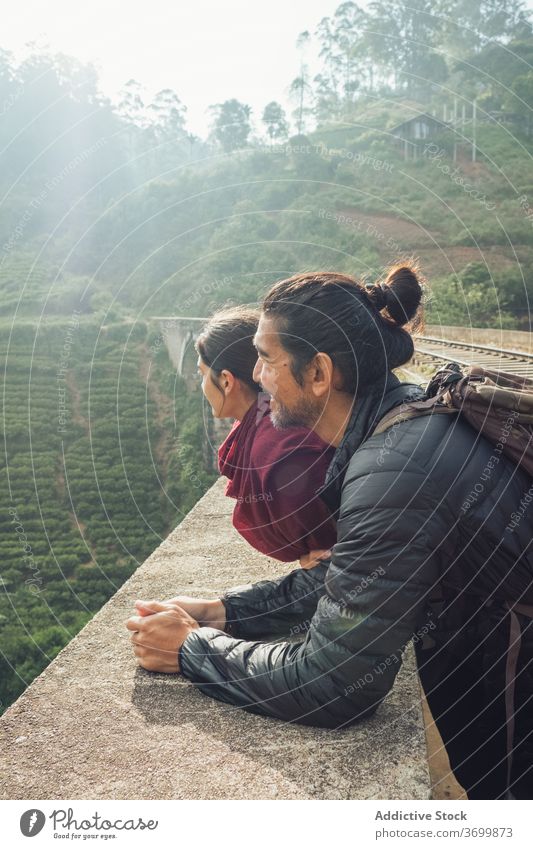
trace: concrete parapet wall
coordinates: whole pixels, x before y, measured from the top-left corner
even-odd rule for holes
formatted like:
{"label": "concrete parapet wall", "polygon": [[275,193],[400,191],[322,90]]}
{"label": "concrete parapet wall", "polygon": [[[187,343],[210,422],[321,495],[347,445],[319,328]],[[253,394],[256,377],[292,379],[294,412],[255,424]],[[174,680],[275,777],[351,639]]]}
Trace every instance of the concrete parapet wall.
{"label": "concrete parapet wall", "polygon": [[182,677],[149,673],[136,665],[125,624],[136,598],[166,598],[179,594],[214,597],[230,586],[282,575],[290,567],[256,553],[235,532],[231,524],[232,502],[223,495],[224,479],[219,479],[173,532],[0,719],[0,798],[9,799],[425,799],[431,797],[419,687],[411,649],[390,695],[372,718],[340,731],[300,726],[258,716],[208,698]]}

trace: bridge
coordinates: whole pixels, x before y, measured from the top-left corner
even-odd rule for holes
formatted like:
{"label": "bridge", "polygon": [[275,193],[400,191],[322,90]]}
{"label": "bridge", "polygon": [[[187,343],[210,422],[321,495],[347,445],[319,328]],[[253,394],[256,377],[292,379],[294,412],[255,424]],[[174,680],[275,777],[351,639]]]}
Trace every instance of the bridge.
{"label": "bridge", "polygon": [[[408,648],[397,681],[374,717],[335,731],[264,718],[207,697],[182,676],[147,672],[136,664],[125,623],[137,598],[168,598],[177,594],[217,597],[231,585],[279,577],[298,565],[277,562],[253,550],[237,533],[231,523],[232,501],[224,495],[225,479],[220,478],[162,544],[0,718],[0,799],[303,799],[355,799],[420,800],[449,797],[450,789],[431,788],[421,695],[412,646]],[[447,764],[446,783],[452,778]]]}
{"label": "bridge", "polygon": [[[150,320],[157,321],[171,361],[179,375],[185,378],[189,377],[185,373],[185,360],[190,344],[193,343],[208,320],[208,317],[174,316],[155,316]],[[205,428],[203,452],[206,471],[218,472],[217,454],[215,448],[225,439],[233,423],[233,419],[214,419],[209,406],[207,403],[204,420]],[[186,380],[189,389],[193,389],[193,382]]]}
{"label": "bridge", "polygon": [[158,322],[171,360],[179,375],[183,377],[185,358],[188,347],[198,336],[201,329],[208,319],[204,317],[178,316],[155,316],[151,319]]}

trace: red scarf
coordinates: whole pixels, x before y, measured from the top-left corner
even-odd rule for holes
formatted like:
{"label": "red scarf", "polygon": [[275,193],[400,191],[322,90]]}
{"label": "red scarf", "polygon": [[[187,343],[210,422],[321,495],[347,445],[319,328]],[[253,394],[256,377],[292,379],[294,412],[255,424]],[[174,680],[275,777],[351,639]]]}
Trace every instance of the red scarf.
{"label": "red scarf", "polygon": [[237,500],[233,515],[234,528],[254,547],[264,553],[283,561],[293,561],[310,550],[330,548],[336,542],[336,526],[327,508],[315,492],[321,486],[335,450],[308,428],[296,427],[276,429],[270,420],[270,402],[260,395],[240,421],[236,421],[218,451],[219,472],[229,478],[225,494]]}

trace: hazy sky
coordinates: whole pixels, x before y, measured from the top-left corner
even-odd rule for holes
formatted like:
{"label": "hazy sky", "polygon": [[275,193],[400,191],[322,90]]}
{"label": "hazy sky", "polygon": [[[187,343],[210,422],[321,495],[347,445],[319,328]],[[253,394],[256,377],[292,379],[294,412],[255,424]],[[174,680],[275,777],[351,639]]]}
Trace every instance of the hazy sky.
{"label": "hazy sky", "polygon": [[101,89],[113,100],[126,80],[134,78],[145,85],[148,98],[161,88],[173,88],[188,107],[187,122],[190,131],[205,135],[209,120],[205,110],[209,105],[234,97],[252,106],[255,118],[259,118],[265,103],[278,99],[286,106],[287,88],[299,70],[299,55],[295,45],[298,34],[306,29],[312,32],[322,17],[332,15],[341,0],[150,0],[122,2],[115,0],[20,0],[4,11],[0,33],[0,46],[13,52],[17,58],[26,54],[28,41],[71,55],[84,62],[92,62],[99,72]]}

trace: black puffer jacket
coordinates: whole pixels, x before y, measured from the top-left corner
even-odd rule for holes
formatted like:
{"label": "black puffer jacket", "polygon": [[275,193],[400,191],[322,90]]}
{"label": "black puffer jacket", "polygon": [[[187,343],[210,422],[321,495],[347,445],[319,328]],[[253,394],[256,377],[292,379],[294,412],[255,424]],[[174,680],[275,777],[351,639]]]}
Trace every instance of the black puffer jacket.
{"label": "black puffer jacket", "polygon": [[[530,588],[532,579],[531,520],[527,514],[512,528],[512,517],[531,485],[531,480],[458,417],[436,416],[406,421],[377,436],[368,436],[380,417],[407,397],[418,397],[420,389],[401,382],[391,375],[382,391],[357,404],[343,440],[334,457],[321,494],[338,516],[338,539],[329,562],[310,570],[297,569],[281,579],[232,589],[223,596],[231,635],[212,628],[199,628],[189,635],[180,650],[180,669],[207,695],[261,714],[312,725],[338,729],[374,712],[393,685],[406,644],[416,634],[445,632],[448,641],[461,616],[461,608],[452,606],[435,629],[428,601],[437,588],[449,598],[464,598],[467,593],[533,602]],[[303,643],[260,641],[304,632]]]}

